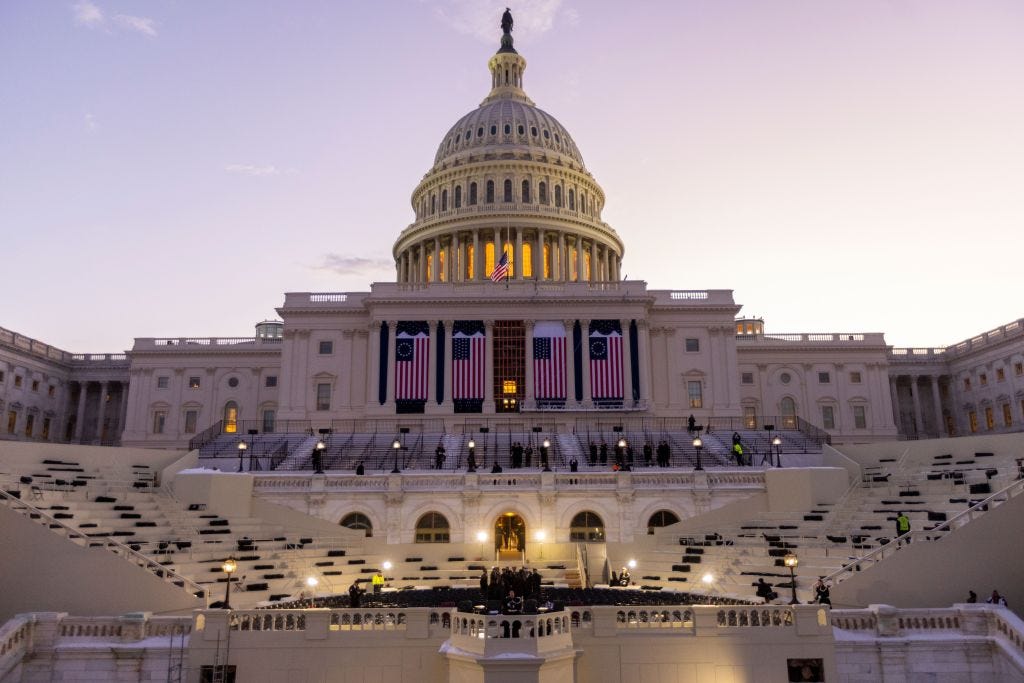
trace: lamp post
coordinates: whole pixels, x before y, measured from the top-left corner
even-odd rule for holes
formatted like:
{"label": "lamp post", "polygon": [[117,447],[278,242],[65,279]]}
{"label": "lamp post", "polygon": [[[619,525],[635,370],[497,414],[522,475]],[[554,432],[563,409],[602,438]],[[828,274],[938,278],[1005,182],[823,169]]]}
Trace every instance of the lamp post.
{"label": "lamp post", "polygon": [[792,605],[799,604],[796,592],[796,588],[795,569],[798,565],[798,557],[792,553],[788,553],[784,558],[784,564],[789,568],[791,576],[791,583],[792,597],[790,603]]}
{"label": "lamp post", "polygon": [[221,568],[222,570],[227,576],[224,605],[225,609],[230,609],[230,590],[231,576],[237,569],[237,562],[233,557],[229,557],[222,563]]}
{"label": "lamp post", "polygon": [[487,532],[481,530],[476,533],[476,539],[480,545],[480,558],[482,562],[484,558],[484,545],[488,538]]}
{"label": "lamp post", "polygon": [[772,441],[772,445],[775,447],[776,455],[776,467],[781,467],[781,444],[782,442],[780,436],[775,436]]}
{"label": "lamp post", "polygon": [[237,472],[243,472],[243,459],[246,451],[248,447],[244,441],[240,441],[237,446],[238,454],[239,459]]}
{"label": "lamp post", "polygon": [[699,436],[694,438],[692,444],[695,449],[696,453],[696,462],[695,471],[702,471],[703,469],[701,458],[701,452],[703,445],[701,438]]}
{"label": "lamp post", "polygon": [[476,472],[475,446],[476,448],[475,440],[470,439],[467,444],[468,453],[467,464],[467,470],[470,472]]}
{"label": "lamp post", "polygon": [[319,439],[315,446],[313,462],[315,474],[324,474],[323,465],[323,452],[325,448],[325,443]]}
{"label": "lamp post", "polygon": [[548,439],[544,439],[541,446],[541,462],[543,467],[543,471],[547,472],[551,471],[549,464],[549,458],[548,454],[550,446],[550,442]]}
{"label": "lamp post", "polygon": [[400,473],[399,462],[399,452],[402,447],[400,440],[396,438],[393,442],[392,446],[395,456],[394,467],[392,471],[395,474]]}
{"label": "lamp post", "polygon": [[544,530],[538,530],[535,535],[535,539],[536,539],[540,547],[539,560],[543,561],[544,557],[543,552],[543,545],[546,538],[546,534]]}

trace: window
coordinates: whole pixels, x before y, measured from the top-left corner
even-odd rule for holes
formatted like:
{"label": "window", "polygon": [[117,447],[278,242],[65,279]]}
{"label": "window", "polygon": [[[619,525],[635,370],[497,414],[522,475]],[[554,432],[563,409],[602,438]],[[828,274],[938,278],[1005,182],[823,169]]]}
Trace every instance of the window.
{"label": "window", "polygon": [[429,512],[424,515],[417,521],[415,531],[415,543],[448,543],[450,539],[450,530],[448,520],[441,513]]}
{"label": "window", "polygon": [[525,127],[521,124],[517,126],[517,131],[520,136],[524,135],[525,131]]}
{"label": "window", "polygon": [[680,521],[676,514],[667,510],[659,510],[650,517],[647,525],[648,529],[648,534],[653,534],[655,529],[672,525]]}
{"label": "window", "polygon": [[367,516],[361,513],[350,513],[341,520],[340,525],[350,529],[364,531],[367,537],[372,537],[372,522]]}
{"label": "window", "polygon": [[963,382],[965,391],[971,391],[971,380],[969,377],[965,378],[964,378]]}
{"label": "window", "polygon": [[35,414],[28,414],[26,419],[25,432],[25,437],[32,437],[34,429],[35,421]]}
{"label": "window", "polygon": [[7,417],[7,432],[11,434],[15,433],[18,412],[15,410],[9,410]]}
{"label": "window", "polygon": [[454,208],[461,208],[462,204],[462,190],[461,186],[456,186],[454,193]]}
{"label": "window", "polygon": [[38,380],[33,380],[31,384],[31,390],[35,392],[38,392],[40,387],[40,381]]}
{"label": "window", "polygon": [[14,386],[18,388],[22,387],[23,382],[23,378],[19,375],[15,375],[15,379]]}
{"label": "window", "polygon": [[1012,426],[1012,411],[1010,403],[1003,403],[1002,406],[1002,410],[1004,426],[1008,427]]}
{"label": "window", "polygon": [[570,524],[570,541],[601,542],[605,541],[605,531],[603,522],[597,514],[589,511],[584,511],[575,515]]}
{"label": "window", "polygon": [[538,133],[538,129],[534,126],[532,126],[531,129],[531,136],[533,137],[537,137]]}
{"label": "window", "polygon": [[987,386],[988,382],[987,374],[982,372],[979,376],[979,383],[981,387]]}
{"label": "window", "polygon": [[482,137],[484,134],[484,129],[482,126],[477,128],[477,137]]}
{"label": "window", "polygon": [[568,209],[574,211],[575,209],[575,193],[574,189],[568,189]]}
{"label": "window", "polygon": [[51,398],[55,397],[56,393],[56,386],[54,385],[49,385],[47,391],[47,395]]}
{"label": "window", "polygon": [[198,416],[198,410],[186,410],[184,416],[184,432],[188,434],[192,434],[196,432]]}
{"label": "window", "polygon": [[3,382],[5,379],[5,372],[1,370],[0,371],[0,382]]}
{"label": "window", "polygon": [[44,417],[42,426],[41,439],[45,441],[49,440],[50,431],[51,427],[51,418],[47,417]]}
{"label": "window", "polygon": [[829,430],[835,429],[834,410],[833,406],[821,406],[822,416],[822,424],[824,429]]}
{"label": "window", "polygon": [[830,383],[830,372],[818,372],[818,382],[821,384],[826,384]]}
{"label": "window", "polygon": [[554,189],[554,193],[555,205],[557,208],[561,208],[563,204],[562,186],[556,185]]}
{"label": "window", "polygon": [[200,674],[200,683],[236,683],[237,677],[236,665],[231,665],[220,664],[216,665],[201,665]]}
{"label": "window", "polygon": [[685,338],[685,348],[686,352],[699,352],[700,348],[699,339],[695,338]]}
{"label": "window", "polygon": [[492,136],[496,135],[497,131],[497,126],[495,125],[491,125],[489,131],[490,135]]}
{"label": "window", "polygon": [[985,406],[985,421],[987,430],[992,430],[995,425],[994,412],[992,406]]}
{"label": "window", "polygon": [[441,211],[447,211],[448,207],[448,189],[443,189],[441,197]]}
{"label": "window", "polygon": [[239,381],[237,377],[230,377],[227,382],[228,386],[231,388],[237,388],[239,383]]}
{"label": "window", "polygon": [[996,381],[1001,382],[1005,381],[1005,370],[1002,368],[996,368]]}
{"label": "window", "polygon": [[230,401],[225,404],[223,415],[223,429],[224,433],[236,433],[238,430],[238,407],[236,401]]}
{"label": "window", "polygon": [[262,413],[262,431],[265,433],[272,433],[275,431],[276,413],[275,409],[265,409]]}
{"label": "window", "polygon": [[153,412],[153,417],[152,434],[163,434],[165,430],[166,420],[167,414],[166,410],[158,410]]}
{"label": "window", "polygon": [[547,205],[548,203],[547,186],[545,182],[541,181],[538,186],[538,191],[539,203]]}
{"label": "window", "polygon": [[331,385],[328,383],[320,383],[316,385],[316,410],[321,411],[325,411],[330,410],[331,396]]}
{"label": "window", "polygon": [[[1014,372],[1016,376],[1024,375],[1024,362],[1016,362],[1014,365]],[[0,372],[0,381],[2,381],[4,373]]]}
{"label": "window", "polygon": [[436,202],[437,198],[436,195],[431,195],[430,200],[430,211],[431,215],[436,213]]}
{"label": "window", "polygon": [[530,189],[530,185],[528,180],[523,180],[521,187],[521,201],[524,203],[531,203]]}
{"label": "window", "polygon": [[849,379],[850,383],[854,384],[858,384],[862,383],[862,373],[855,371],[849,373]]}
{"label": "window", "polygon": [[509,203],[513,202],[513,191],[512,180],[506,179],[503,184],[503,200],[505,203]]}
{"label": "window", "polygon": [[978,429],[978,419],[976,411],[968,411],[969,427],[971,433],[977,433]]}
{"label": "window", "polygon": [[485,202],[489,204],[494,203],[494,194],[495,190],[493,181],[489,180],[486,184],[486,191]]}
{"label": "window", "polygon": [[702,383],[699,381],[687,381],[687,388],[690,408],[702,408]]}
{"label": "window", "polygon": [[329,355],[333,353],[333,341],[320,341],[318,346],[319,350],[318,353],[321,355]]}
{"label": "window", "polygon": [[866,408],[862,405],[853,405],[854,427],[857,429],[867,429],[866,420]]}
{"label": "window", "polygon": [[784,397],[780,402],[780,410],[783,424],[783,428],[790,429],[796,429],[796,408],[794,399],[790,397]]}
{"label": "window", "polygon": [[743,413],[744,427],[747,429],[756,429],[757,425],[756,406],[743,406]]}
{"label": "window", "polygon": [[188,385],[190,389],[199,389],[201,385],[200,378],[201,377],[196,376],[190,377],[189,376]]}
{"label": "window", "polygon": [[511,125],[509,124],[505,124],[503,128],[503,131],[505,135],[510,135],[511,133]]}
{"label": "window", "polygon": [[754,384],[754,376],[752,372],[742,372],[741,375],[741,383],[751,385],[749,384]]}
{"label": "window", "polygon": [[277,382],[278,380],[277,376],[271,375],[265,377],[265,387],[269,388],[273,388],[277,386]]}
{"label": "window", "polygon": [[468,205],[477,205],[477,182],[471,182],[469,188],[469,192]]}

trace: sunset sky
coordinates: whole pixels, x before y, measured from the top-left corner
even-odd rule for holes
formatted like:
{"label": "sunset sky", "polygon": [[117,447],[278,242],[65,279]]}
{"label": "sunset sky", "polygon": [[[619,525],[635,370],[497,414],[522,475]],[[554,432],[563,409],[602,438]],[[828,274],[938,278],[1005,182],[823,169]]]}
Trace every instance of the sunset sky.
{"label": "sunset sky", "polygon": [[[657,289],[732,289],[745,315],[764,316],[768,332],[883,332],[895,346],[948,345],[1024,315],[1024,3],[1019,0],[679,0],[671,2],[528,0],[513,6],[515,47],[528,61],[524,87],[536,104],[566,125],[607,198],[604,218],[626,241],[623,274]],[[369,1],[5,0],[0,3],[0,259],[5,287],[0,297],[0,325],[74,352],[109,352],[129,349],[136,336],[246,336],[293,291],[366,291],[371,281],[393,281],[392,242],[413,217],[409,199],[451,123],[479,104],[490,88],[486,62],[498,47],[502,3],[449,0]]]}

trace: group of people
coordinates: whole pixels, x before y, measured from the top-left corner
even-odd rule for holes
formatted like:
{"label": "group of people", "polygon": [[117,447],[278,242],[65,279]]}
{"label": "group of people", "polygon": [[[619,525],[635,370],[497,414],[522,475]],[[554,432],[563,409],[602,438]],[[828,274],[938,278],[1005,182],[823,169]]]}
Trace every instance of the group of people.
{"label": "group of people", "polygon": [[527,570],[524,566],[517,569],[509,567],[500,568],[493,566],[489,573],[485,570],[481,571],[479,582],[482,598],[491,601],[500,601],[506,613],[517,613],[522,611],[524,599],[533,599],[539,601],[541,597],[541,577],[537,569]]}
{"label": "group of people", "polygon": [[[993,590],[989,598],[986,599],[986,603],[1005,607],[1009,607],[1006,600],[997,590]],[[966,602],[971,604],[979,602],[977,595],[973,590],[969,590],[969,595]]]}
{"label": "group of people", "polygon": [[609,583],[610,586],[628,587],[631,583],[631,577],[627,566],[623,566],[619,574],[617,576],[616,572],[612,571]]}
{"label": "group of people", "polygon": [[[758,579],[756,585],[756,595],[764,600],[765,605],[779,598],[779,594],[775,591],[773,585],[765,581],[763,577]],[[818,604],[828,604],[831,608],[830,590],[830,586],[826,584],[823,577],[820,577],[814,587],[814,602]]]}

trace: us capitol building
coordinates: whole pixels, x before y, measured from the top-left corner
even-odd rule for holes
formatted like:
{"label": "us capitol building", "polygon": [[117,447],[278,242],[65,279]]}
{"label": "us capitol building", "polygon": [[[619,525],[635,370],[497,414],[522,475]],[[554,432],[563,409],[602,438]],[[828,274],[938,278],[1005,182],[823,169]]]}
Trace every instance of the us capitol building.
{"label": "us capitol building", "polygon": [[[232,338],[137,338],[128,353],[75,354],[0,328],[0,439],[12,440],[7,461],[51,466],[92,462],[98,471],[161,470],[147,485],[173,487],[178,557],[152,555],[146,541],[123,543],[160,563],[157,577],[193,587],[207,584],[182,561],[181,515],[207,513],[303,528],[303,535],[344,534],[350,557],[364,552],[368,567],[408,563],[387,576],[389,588],[427,584],[464,559],[541,566],[554,584],[607,585],[612,571],[638,557],[650,590],[685,588],[678,557],[655,569],[658,553],[684,553],[685,566],[700,562],[699,538],[732,548],[715,529],[787,529],[780,515],[815,520],[847,501],[859,481],[888,486],[892,464],[936,457],[966,436],[981,451],[1019,448],[1024,414],[1024,319],[943,348],[892,348],[878,332],[769,333],[762,319],[744,317],[730,290],[651,290],[643,280],[622,280],[625,239],[602,219],[606,198],[568,130],[529,98],[523,85],[527,61],[513,46],[511,17],[506,11],[500,47],[487,63],[491,86],[482,102],[443,134],[431,166],[411,194],[414,221],[397,235],[393,248],[395,279],[359,292],[288,292],[274,319],[258,323],[255,336]],[[641,680],[785,680],[785,666],[762,679],[751,673],[776,648],[789,649],[791,680],[901,680],[913,657],[857,673],[862,654],[834,644],[832,627],[885,635],[897,617],[882,610],[833,617],[808,605],[761,618],[795,627],[804,640],[757,636],[701,641],[732,673],[681,664],[658,642],[623,645],[621,630],[655,623],[611,607],[576,612],[536,636],[531,674],[498,666],[518,651],[493,644],[486,615],[462,618],[409,611],[390,635],[383,625],[360,642],[381,654],[396,646],[408,649],[397,680],[601,680],[602,661]],[[170,636],[172,645],[161,651],[171,679],[175,632],[203,637],[176,666],[182,680],[217,680],[222,635],[236,634],[238,648],[257,630],[305,632],[306,641],[359,630],[347,615],[312,612],[263,628],[262,616],[230,616],[189,603],[198,616],[184,622],[118,622],[117,632]],[[760,617],[695,607],[677,624],[668,611],[651,619],[698,637],[732,626],[756,626]],[[233,598],[235,609],[251,609],[300,592],[295,565]],[[705,586],[712,596],[756,600],[744,560],[729,556]],[[1018,669],[975,657],[973,672],[954,680],[1013,680]],[[341,595],[353,579],[320,557],[321,580]],[[28,464],[19,474],[24,498],[51,495]],[[856,605],[896,600],[877,587],[840,595]],[[344,649],[364,680],[379,680],[355,650]],[[545,555],[578,565],[583,578],[544,563]],[[277,641],[243,650],[253,656],[291,645]],[[799,545],[755,531],[782,553]],[[315,643],[302,641],[303,657],[330,657]],[[756,516],[776,520],[773,527],[740,526]],[[281,532],[282,553],[304,545]],[[425,678],[417,679],[410,652],[421,658]],[[475,573],[442,583],[473,585]],[[800,602],[810,599],[810,584],[800,583]],[[939,646],[918,659],[940,661]],[[110,612],[129,610],[109,595]],[[733,452],[734,438],[746,449],[738,460]]]}

